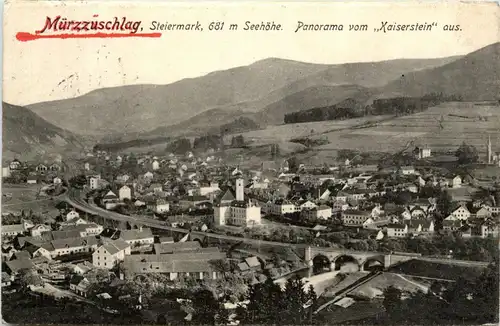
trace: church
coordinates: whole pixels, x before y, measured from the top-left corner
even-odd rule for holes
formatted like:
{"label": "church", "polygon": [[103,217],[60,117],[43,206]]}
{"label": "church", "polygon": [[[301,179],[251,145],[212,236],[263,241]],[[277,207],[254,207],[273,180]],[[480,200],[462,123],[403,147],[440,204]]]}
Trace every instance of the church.
{"label": "church", "polygon": [[489,165],[498,165],[500,168],[500,154],[496,153],[495,154],[492,150],[491,136],[488,136],[488,139],[486,147],[487,147],[486,152],[486,163]]}
{"label": "church", "polygon": [[253,226],[261,224],[261,207],[249,199],[245,201],[244,188],[244,180],[241,178],[237,178],[235,182],[235,196],[231,189],[227,189],[217,201],[214,207],[214,221],[216,226],[225,225],[231,225],[247,227]]}

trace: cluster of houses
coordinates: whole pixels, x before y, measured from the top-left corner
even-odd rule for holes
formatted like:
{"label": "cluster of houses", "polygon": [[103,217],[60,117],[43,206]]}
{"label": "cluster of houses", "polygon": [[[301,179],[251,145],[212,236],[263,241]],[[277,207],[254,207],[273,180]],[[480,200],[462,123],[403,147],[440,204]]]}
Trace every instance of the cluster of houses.
{"label": "cluster of houses", "polygon": [[63,183],[61,175],[63,168],[62,164],[59,162],[55,162],[50,164],[38,163],[33,164],[26,162],[22,162],[18,159],[14,159],[2,168],[2,178],[8,178],[16,176],[23,176],[21,181],[30,184],[38,184],[42,183],[58,185]]}
{"label": "cluster of houses", "polygon": [[70,278],[70,289],[80,296],[87,296],[92,287],[92,282],[87,276],[90,271],[101,270],[117,271],[118,264],[124,264],[119,277],[123,278],[134,274],[155,273],[167,274],[172,281],[180,277],[208,278],[216,279],[219,275],[210,262],[214,260],[225,259],[226,255],[216,247],[202,248],[198,241],[188,241],[188,235],[176,243],[171,237],[155,237],[150,228],[142,228],[127,230],[104,230],[102,226],[85,221],[73,210],[67,214],[68,220],[61,222],[58,230],[52,230],[49,225],[34,225],[28,219],[17,225],[7,225],[2,227],[2,260],[4,267],[2,274],[2,286],[9,286],[25,270],[35,271],[46,280],[58,281]]}
{"label": "cluster of houses", "polygon": [[[86,188],[102,193],[98,203],[110,211],[129,204],[162,215],[175,209],[212,211],[215,226],[251,227],[263,224],[262,219],[267,216],[297,216],[301,219],[318,222],[331,221],[351,228],[373,230],[379,240],[385,237],[406,237],[412,235],[431,235],[437,231],[434,215],[438,208],[436,198],[413,198],[409,203],[390,210],[376,201],[388,193],[404,192],[418,194],[423,187],[429,186],[455,190],[467,186],[468,181],[459,175],[426,175],[412,166],[381,170],[373,165],[355,166],[347,159],[341,166],[323,167],[312,167],[301,164],[296,172],[291,172],[288,162],[265,161],[258,167],[248,170],[227,166],[214,156],[196,157],[191,151],[182,156],[170,154],[163,157],[146,155],[136,158],[129,155],[111,155],[102,150],[87,154],[82,170],[87,179]],[[181,278],[216,279],[222,276],[213,261],[226,260],[226,254],[215,247],[202,248],[199,242],[189,240],[188,235],[176,243],[172,238],[154,236],[151,229],[111,230],[88,220],[73,209],[66,209],[62,215],[62,220],[54,224],[35,224],[25,218],[18,224],[2,226],[2,286],[10,286],[23,270],[35,270],[45,279],[56,280],[71,277],[70,289],[80,296],[87,296],[92,288],[91,272],[97,270],[116,271],[122,279],[138,274],[161,273],[173,281]],[[470,202],[457,202],[441,224],[444,232],[459,232],[465,237],[481,237],[498,236],[498,219],[500,207],[486,200]],[[3,177],[28,169],[36,176],[58,175],[60,164],[29,166],[14,159],[3,172]],[[243,259],[237,266],[241,273],[260,270],[261,265],[256,257]],[[430,150],[424,148],[417,151],[420,158],[430,157]],[[117,172],[111,176],[101,169],[101,164]],[[183,223],[172,218],[173,226]]]}
{"label": "cluster of houses", "polygon": [[[417,199],[405,206],[400,214],[386,214],[381,206],[363,204],[384,195],[389,191],[418,194],[422,187],[429,186],[445,189],[457,189],[467,186],[468,179],[458,175],[424,174],[412,165],[380,170],[376,165],[353,165],[348,159],[339,166],[319,167],[300,165],[295,173],[291,172],[287,161],[264,161],[258,168],[244,171],[238,167],[228,167],[212,156],[197,159],[191,151],[182,156],[170,154],[164,157],[148,155],[136,159],[136,164],[143,168],[144,173],[133,177],[125,173],[117,175],[114,180],[105,180],[92,172],[92,168],[87,161],[84,166],[89,178],[88,187],[94,190],[111,184],[115,185],[102,197],[102,205],[108,209],[113,209],[128,200],[132,201],[136,207],[143,207],[158,214],[169,212],[174,206],[183,209],[212,208],[215,226],[230,225],[249,227],[261,224],[261,219],[267,215],[278,215],[299,214],[304,220],[339,220],[344,226],[378,229],[383,229],[386,236],[398,237],[416,233],[421,234],[434,232],[433,212],[437,209],[434,198]],[[444,231],[466,230],[470,225],[471,235],[484,237],[497,232],[496,224],[489,219],[471,219],[469,224],[465,223],[459,227],[453,216],[458,216],[465,205],[461,205],[443,222]],[[98,152],[98,156],[115,166],[123,166],[130,158],[120,156],[112,157],[104,152]],[[478,207],[478,212],[470,212],[471,215],[481,217],[491,210],[494,217],[496,208]],[[420,158],[430,157],[430,148],[424,147],[414,153]],[[179,194],[179,184],[185,193]]]}

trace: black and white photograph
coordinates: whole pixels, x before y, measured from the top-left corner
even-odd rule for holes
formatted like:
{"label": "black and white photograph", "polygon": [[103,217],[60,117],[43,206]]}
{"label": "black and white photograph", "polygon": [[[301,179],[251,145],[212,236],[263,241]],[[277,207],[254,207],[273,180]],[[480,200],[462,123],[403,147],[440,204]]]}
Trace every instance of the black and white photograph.
{"label": "black and white photograph", "polygon": [[493,2],[260,2],[23,1],[6,2],[3,11],[1,242],[1,316],[5,324],[102,325],[493,325],[499,324],[500,125],[500,6]]}

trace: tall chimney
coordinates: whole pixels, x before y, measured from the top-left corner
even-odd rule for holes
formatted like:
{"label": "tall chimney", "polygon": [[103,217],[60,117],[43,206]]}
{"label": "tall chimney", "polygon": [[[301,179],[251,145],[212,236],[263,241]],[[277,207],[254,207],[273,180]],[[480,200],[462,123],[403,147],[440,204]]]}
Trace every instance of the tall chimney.
{"label": "tall chimney", "polygon": [[244,192],[243,179],[241,178],[237,178],[236,181],[236,200],[239,201],[244,201]]}

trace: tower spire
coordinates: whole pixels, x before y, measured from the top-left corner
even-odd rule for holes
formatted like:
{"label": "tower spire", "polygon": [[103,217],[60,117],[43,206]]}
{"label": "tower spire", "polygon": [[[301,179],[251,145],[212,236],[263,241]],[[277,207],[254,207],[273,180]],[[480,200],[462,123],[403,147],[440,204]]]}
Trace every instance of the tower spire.
{"label": "tower spire", "polygon": [[491,164],[492,156],[491,136],[489,135],[488,135],[487,152],[487,160],[488,164]]}

